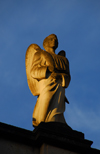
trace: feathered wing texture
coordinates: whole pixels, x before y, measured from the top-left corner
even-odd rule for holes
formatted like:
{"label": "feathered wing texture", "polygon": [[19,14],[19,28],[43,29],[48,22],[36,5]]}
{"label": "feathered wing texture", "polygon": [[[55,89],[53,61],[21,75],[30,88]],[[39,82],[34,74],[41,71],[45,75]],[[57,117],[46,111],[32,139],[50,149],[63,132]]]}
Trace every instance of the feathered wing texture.
{"label": "feathered wing texture", "polygon": [[34,96],[39,95],[39,86],[38,88],[39,84],[38,80],[37,80],[33,78],[32,77],[30,72],[31,72],[32,63],[34,56],[34,55],[36,52],[41,50],[41,48],[36,44],[31,44],[28,48],[26,52],[25,60],[26,70],[27,79],[28,85],[30,90]]}

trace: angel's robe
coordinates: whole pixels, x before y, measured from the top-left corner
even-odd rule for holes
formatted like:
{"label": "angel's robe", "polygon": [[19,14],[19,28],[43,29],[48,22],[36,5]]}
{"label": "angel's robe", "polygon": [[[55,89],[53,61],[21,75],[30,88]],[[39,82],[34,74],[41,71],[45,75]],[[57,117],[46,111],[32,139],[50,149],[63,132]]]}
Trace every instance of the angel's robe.
{"label": "angel's robe", "polygon": [[[49,53],[46,51],[41,50],[41,51],[36,52],[33,59],[31,70],[31,77],[39,81],[38,83],[39,94],[33,113],[33,126],[39,126],[37,125],[41,122],[51,122],[49,121],[61,122],[65,123],[65,120],[63,114],[65,110],[65,88],[67,88],[69,84],[70,80],[69,63],[67,59],[68,58],[62,57],[64,56],[57,55],[54,53]],[[55,69],[62,77],[63,78],[53,78],[53,77],[52,73],[48,73],[48,67],[50,66],[54,67],[54,71]],[[56,72],[52,72],[54,73]]]}

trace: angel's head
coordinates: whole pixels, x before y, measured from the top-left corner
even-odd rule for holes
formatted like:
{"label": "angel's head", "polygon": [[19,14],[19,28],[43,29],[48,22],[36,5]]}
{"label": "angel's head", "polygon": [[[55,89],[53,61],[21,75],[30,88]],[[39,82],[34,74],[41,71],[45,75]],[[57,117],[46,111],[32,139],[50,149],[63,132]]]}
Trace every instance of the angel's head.
{"label": "angel's head", "polygon": [[54,34],[52,34],[48,36],[44,39],[43,44],[43,46],[46,51],[49,49],[53,49],[55,53],[55,50],[58,46],[58,40],[56,35]]}

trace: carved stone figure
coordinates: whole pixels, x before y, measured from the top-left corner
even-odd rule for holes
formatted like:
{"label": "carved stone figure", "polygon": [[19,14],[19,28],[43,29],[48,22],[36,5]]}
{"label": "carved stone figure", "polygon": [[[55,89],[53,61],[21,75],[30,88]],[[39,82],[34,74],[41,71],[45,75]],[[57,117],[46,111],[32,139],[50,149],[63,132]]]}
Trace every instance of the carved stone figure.
{"label": "carved stone figure", "polygon": [[65,56],[65,51],[60,51],[57,56],[57,54],[55,54],[55,51],[58,46],[58,40],[56,34],[52,34],[45,38],[43,42],[43,46],[45,50],[43,50],[36,44],[31,44],[28,48],[26,54],[25,62],[26,64],[26,71],[28,84],[31,91],[34,96],[38,96],[36,104],[33,113],[33,125],[34,127],[38,126],[40,122],[59,122],[66,123],[63,114],[65,110],[65,101],[68,102],[66,97],[65,96],[65,90],[68,86],[70,81],[70,77],[69,64],[68,60]]}

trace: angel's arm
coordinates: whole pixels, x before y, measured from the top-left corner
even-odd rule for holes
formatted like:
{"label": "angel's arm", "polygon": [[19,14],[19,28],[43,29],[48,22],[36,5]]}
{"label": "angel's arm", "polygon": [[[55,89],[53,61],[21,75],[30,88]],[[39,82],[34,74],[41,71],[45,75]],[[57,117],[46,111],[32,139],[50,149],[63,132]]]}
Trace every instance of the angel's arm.
{"label": "angel's arm", "polygon": [[47,66],[46,65],[42,66],[41,64],[42,60],[42,56],[41,52],[36,52],[34,56],[33,62],[32,63],[31,72],[31,76],[36,79],[38,80],[45,79],[46,78]]}

